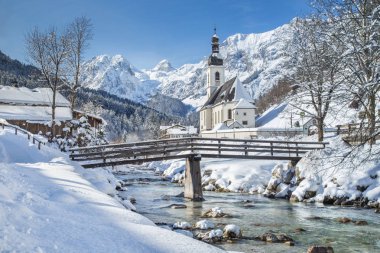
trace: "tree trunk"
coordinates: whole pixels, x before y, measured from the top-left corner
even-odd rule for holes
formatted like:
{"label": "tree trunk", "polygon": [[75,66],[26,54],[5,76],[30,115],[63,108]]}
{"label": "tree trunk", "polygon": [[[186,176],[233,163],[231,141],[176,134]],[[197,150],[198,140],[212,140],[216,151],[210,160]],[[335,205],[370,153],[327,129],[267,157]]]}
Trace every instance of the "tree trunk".
{"label": "tree trunk", "polygon": [[53,91],[52,98],[52,107],[51,105],[52,111],[52,117],[51,128],[51,132],[50,141],[52,141],[52,140],[55,136],[55,121],[56,115],[55,117],[56,101],[56,91],[57,93],[56,89],[51,90]]}
{"label": "tree trunk", "polygon": [[320,118],[318,118],[317,121],[318,137],[318,141],[321,142],[323,141],[324,137],[324,131],[323,124],[324,120]]}
{"label": "tree trunk", "polygon": [[369,103],[367,115],[368,123],[368,128],[367,133],[369,138],[368,139],[369,144],[374,144],[376,141],[376,136],[374,136],[376,129],[376,95],[372,94],[368,95],[368,103]]}

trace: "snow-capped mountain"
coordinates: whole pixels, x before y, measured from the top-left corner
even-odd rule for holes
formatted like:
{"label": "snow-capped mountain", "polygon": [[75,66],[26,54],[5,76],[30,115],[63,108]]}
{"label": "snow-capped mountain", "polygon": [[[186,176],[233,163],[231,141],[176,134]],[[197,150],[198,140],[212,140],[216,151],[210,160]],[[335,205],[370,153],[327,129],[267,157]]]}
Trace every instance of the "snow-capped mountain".
{"label": "snow-capped mountain", "polygon": [[151,80],[149,78],[146,74],[138,70],[134,67],[121,55],[116,55],[112,57],[106,55],[102,55],[93,58],[89,61],[84,63],[81,79],[84,87],[97,90],[100,89],[123,98],[127,98],[139,102],[145,102],[149,96],[153,94],[159,84],[157,81]]}
{"label": "snow-capped mountain", "polygon": [[[120,55],[114,57],[100,56],[94,58],[84,64],[84,73],[83,78],[85,87],[96,89],[102,89],[116,95],[141,102],[147,101],[149,96],[158,92],[170,97],[177,98],[196,107],[201,106],[205,100],[206,92],[205,84],[206,80],[207,57],[195,64],[186,64],[176,69],[166,60],[161,61],[152,70],[137,70]],[[291,39],[292,33],[290,25],[286,24],[271,31],[258,34],[237,34],[229,37],[222,42],[220,52],[223,58],[226,69],[226,80],[237,76],[248,90],[254,99],[265,93],[287,74],[291,71],[290,58],[287,54],[287,41]]]}

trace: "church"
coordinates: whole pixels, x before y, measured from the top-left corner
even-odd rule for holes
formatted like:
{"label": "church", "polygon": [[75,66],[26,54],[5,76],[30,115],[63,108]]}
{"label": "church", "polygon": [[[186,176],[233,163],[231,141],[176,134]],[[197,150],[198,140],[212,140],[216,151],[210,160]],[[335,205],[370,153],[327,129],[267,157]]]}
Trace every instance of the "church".
{"label": "church", "polygon": [[215,31],[212,40],[212,54],[208,57],[207,78],[206,84],[207,86],[207,100],[200,111],[200,132],[213,131],[240,128],[255,128],[255,110],[256,108],[253,100],[248,92],[239,80],[237,76],[225,82],[225,69],[221,55],[219,53],[219,39]]}

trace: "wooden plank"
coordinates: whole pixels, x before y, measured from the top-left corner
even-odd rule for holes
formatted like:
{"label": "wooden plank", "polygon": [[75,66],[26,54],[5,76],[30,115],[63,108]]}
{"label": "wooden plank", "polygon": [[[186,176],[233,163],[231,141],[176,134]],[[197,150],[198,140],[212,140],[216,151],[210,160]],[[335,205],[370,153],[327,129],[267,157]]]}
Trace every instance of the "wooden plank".
{"label": "wooden plank", "polygon": [[[185,143],[181,144],[175,143],[177,144],[173,144],[164,146],[157,146],[153,145],[151,146],[147,146],[135,148],[129,148],[110,150],[106,150],[95,152],[75,153],[70,155],[70,157],[77,158],[77,157],[81,157],[101,155],[105,155],[117,153],[131,152],[135,152],[144,151],[148,149],[155,150],[168,148],[185,147],[189,146],[189,144]],[[74,152],[75,150],[71,151]]]}
{"label": "wooden plank", "polygon": [[114,144],[110,144],[93,146],[77,148],[73,148],[68,151],[78,151],[92,149],[101,147],[106,148],[120,148],[137,146],[152,145],[153,145],[157,143],[171,143],[175,142],[179,143],[182,142],[182,143],[187,140],[191,141],[193,139],[190,137],[186,137],[188,138],[169,139],[155,140],[136,142],[128,143]]}
{"label": "wooden plank", "polygon": [[217,158],[236,159],[244,159],[263,160],[280,160],[287,161],[291,160],[298,161],[303,157],[298,157],[280,156],[254,156],[236,155],[227,155],[223,154],[219,155],[215,154],[201,154],[202,158]]}
{"label": "wooden plank", "polygon": [[168,156],[164,157],[155,157],[143,159],[132,159],[128,160],[128,159],[112,161],[108,161],[105,163],[95,163],[83,164],[82,167],[87,168],[92,168],[103,167],[114,166],[130,164],[137,164],[145,162],[160,161],[164,160],[181,159],[186,158],[191,155],[197,155],[195,154],[189,154],[185,155]]}

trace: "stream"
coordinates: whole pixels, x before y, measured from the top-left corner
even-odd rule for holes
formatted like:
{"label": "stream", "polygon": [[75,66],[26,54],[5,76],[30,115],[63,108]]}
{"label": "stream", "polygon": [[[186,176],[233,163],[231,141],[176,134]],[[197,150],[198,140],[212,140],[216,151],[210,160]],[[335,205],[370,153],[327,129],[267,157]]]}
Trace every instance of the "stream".
{"label": "stream", "polygon": [[[214,245],[225,250],[247,252],[266,252],[270,253],[283,252],[306,252],[308,247],[312,245],[325,245],[332,246],[335,252],[341,252],[348,253],[352,252],[371,253],[380,252],[380,214],[374,213],[374,209],[362,209],[346,207],[328,206],[320,204],[291,203],[286,200],[275,200],[266,198],[260,195],[256,195],[240,193],[224,193],[204,191],[205,202],[195,202],[175,196],[183,192],[183,187],[164,180],[158,175],[143,166],[129,166],[118,172],[114,172],[117,178],[126,182],[128,191],[119,193],[123,196],[132,196],[138,201],[134,204],[138,212],[156,223],[163,223],[172,224],[179,221],[186,221],[193,224],[204,218],[199,217],[208,210],[214,207],[221,207],[225,213],[232,215],[232,218],[208,218],[221,230],[226,224],[234,224],[240,227],[244,236],[252,237],[257,236],[269,231],[285,233],[295,240],[295,246],[288,246],[283,243],[268,243],[255,240],[242,239],[234,243],[220,243]],[[340,217],[347,217],[353,220],[365,220],[369,225],[358,226],[352,223],[342,224],[335,220]],[[184,209],[173,209],[168,206],[172,204],[184,204],[188,207]],[[301,228],[306,231],[296,232]]]}

